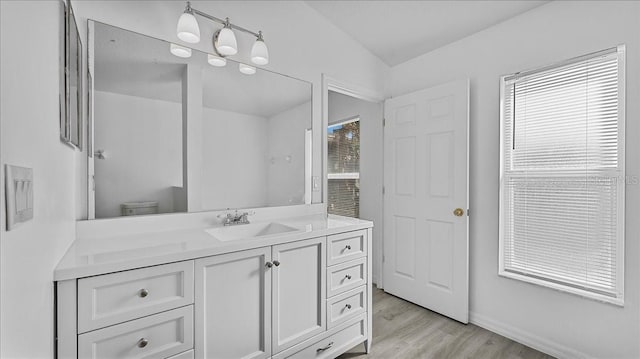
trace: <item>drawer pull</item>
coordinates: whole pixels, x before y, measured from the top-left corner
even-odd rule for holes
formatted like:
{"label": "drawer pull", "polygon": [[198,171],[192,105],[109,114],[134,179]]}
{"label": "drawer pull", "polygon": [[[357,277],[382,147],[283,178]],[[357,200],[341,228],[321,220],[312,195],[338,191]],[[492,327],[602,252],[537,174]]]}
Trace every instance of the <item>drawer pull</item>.
{"label": "drawer pull", "polygon": [[139,297],[143,298],[147,297],[149,293],[148,290],[144,289],[141,289],[139,293]]}
{"label": "drawer pull", "polygon": [[345,248],[347,250],[351,250],[351,246],[350,245],[346,245]]}
{"label": "drawer pull", "polygon": [[345,307],[347,309],[351,309],[352,308],[351,304],[346,304]]}
{"label": "drawer pull", "polygon": [[142,338],[138,341],[137,345],[139,348],[143,348],[147,346],[148,344],[148,340],[144,338]]}
{"label": "drawer pull", "polygon": [[271,268],[273,265],[274,264],[270,262],[266,262],[265,265],[267,268]]}
{"label": "drawer pull", "polygon": [[279,261],[275,260],[274,259],[273,263],[276,267],[280,265],[281,263]]}
{"label": "drawer pull", "polygon": [[353,277],[352,276],[348,274],[344,276],[346,277],[345,278],[348,280],[349,280]]}
{"label": "drawer pull", "polygon": [[322,352],[329,349],[333,346],[334,342],[330,342],[329,344],[322,348],[319,348],[315,351],[318,353]]}

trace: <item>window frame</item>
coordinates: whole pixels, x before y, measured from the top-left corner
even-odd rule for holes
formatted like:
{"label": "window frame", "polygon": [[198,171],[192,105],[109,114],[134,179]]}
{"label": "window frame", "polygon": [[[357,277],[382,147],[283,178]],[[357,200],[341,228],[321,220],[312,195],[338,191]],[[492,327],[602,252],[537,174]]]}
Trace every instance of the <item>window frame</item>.
{"label": "window frame", "polygon": [[[626,167],[625,163],[626,107],[626,61],[626,49],[624,44],[615,47],[574,58],[543,67],[501,76],[500,81],[500,147],[499,198],[499,261],[498,276],[509,278],[577,295],[583,297],[624,307],[624,277],[625,255],[625,217]],[[616,276],[615,280],[617,295],[614,297],[562,283],[552,278],[543,279],[506,270],[504,260],[505,241],[504,224],[506,210],[503,205],[506,193],[505,180],[505,125],[506,117],[505,102],[506,86],[507,82],[517,76],[523,76],[556,69],[563,66],[604,55],[616,53],[618,62],[618,77],[617,81],[618,95],[618,169],[605,172],[617,179],[617,209],[618,213],[616,227],[617,231],[616,246]],[[536,175],[544,176],[543,170]],[[556,171],[553,176],[559,176]]]}

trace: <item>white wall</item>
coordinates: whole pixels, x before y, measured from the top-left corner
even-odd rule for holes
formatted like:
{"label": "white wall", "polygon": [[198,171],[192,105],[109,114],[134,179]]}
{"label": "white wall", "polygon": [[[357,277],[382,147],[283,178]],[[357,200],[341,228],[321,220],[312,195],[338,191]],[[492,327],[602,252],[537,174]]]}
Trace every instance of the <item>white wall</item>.
{"label": "white wall", "polygon": [[383,104],[369,102],[335,92],[330,90],[328,100],[328,116],[329,124],[339,122],[360,115],[360,134],[361,138],[360,167],[360,218],[374,221],[373,238],[373,254],[374,258],[373,267],[373,277],[375,283],[379,283],[379,279],[382,278],[382,249],[383,199],[382,195],[383,177],[383,128],[382,124],[383,112]]}
{"label": "white wall", "polygon": [[213,109],[204,107],[203,112],[202,185],[202,208],[208,210],[231,208],[239,208],[264,207],[267,203],[267,173],[268,123],[266,118],[257,116]]}
{"label": "white wall", "polygon": [[542,66],[588,53],[626,43],[627,47],[627,176],[638,176],[640,171],[640,101],[640,2],[588,1],[554,1],[459,41],[392,68],[387,85],[388,94],[394,96],[467,76],[471,80],[470,135],[470,300],[472,321],[557,355],[568,357],[588,356],[598,358],[640,358],[640,247],[638,235],[640,231],[640,186],[627,185],[626,220],[625,307],[621,308],[572,295],[498,276],[499,110],[499,75]]}
{"label": "white wall", "polygon": [[[75,175],[74,150],[59,141],[59,31],[62,24],[59,17],[61,5],[56,1],[1,1],[0,6],[0,42],[2,46],[0,53],[1,100],[0,107],[1,158],[0,217],[0,358],[44,358],[53,356],[53,270],[75,236]],[[4,163],[34,168],[34,219],[9,232],[5,232]],[[25,26],[25,14],[30,25]],[[16,29],[22,29],[17,37]]]}
{"label": "white wall", "polygon": [[94,157],[96,186],[96,218],[121,217],[121,204],[126,202],[157,201],[159,205],[159,213],[167,213],[174,212],[173,195],[173,187],[182,187],[182,105],[178,103],[100,91],[95,91],[94,123],[95,129],[95,150],[104,150],[107,158],[103,160]]}
{"label": "white wall", "polygon": [[[315,128],[321,128],[321,74],[325,73],[336,79],[382,93],[384,82],[384,77],[390,68],[350,37],[336,27],[302,1],[192,1],[192,7],[219,17],[228,17],[235,23],[247,28],[262,30],[269,47],[270,63],[265,68],[311,82],[313,86],[313,123]],[[92,19],[172,42],[183,43],[177,38],[175,29],[178,17],[183,12],[185,3],[181,1],[82,1],[72,0],[82,35],[86,34],[86,19]],[[200,25],[202,41],[193,47],[206,52],[212,52],[211,38],[218,25],[202,19]],[[313,175],[322,177],[321,131],[314,131]],[[237,34],[240,53],[233,58],[246,62],[253,39],[245,34]],[[322,202],[322,192],[313,192],[313,202]]]}
{"label": "white wall", "polygon": [[[311,112],[311,102],[307,102],[268,118],[268,141],[269,145],[267,162],[268,170],[268,206],[281,206],[303,204],[305,199],[305,132],[311,125],[308,119]],[[287,161],[287,156],[290,156],[290,161]]]}

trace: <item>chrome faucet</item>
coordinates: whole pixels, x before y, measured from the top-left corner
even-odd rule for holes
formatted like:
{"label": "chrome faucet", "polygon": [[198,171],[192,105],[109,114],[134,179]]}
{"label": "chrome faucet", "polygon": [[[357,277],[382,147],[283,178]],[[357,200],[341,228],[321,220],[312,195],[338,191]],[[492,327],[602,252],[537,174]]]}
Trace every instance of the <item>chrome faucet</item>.
{"label": "chrome faucet", "polygon": [[248,216],[253,213],[246,212],[240,213],[239,213],[237,209],[236,209],[234,214],[228,212],[224,215],[218,215],[218,218],[223,218],[223,225],[226,226],[242,224],[249,224]]}

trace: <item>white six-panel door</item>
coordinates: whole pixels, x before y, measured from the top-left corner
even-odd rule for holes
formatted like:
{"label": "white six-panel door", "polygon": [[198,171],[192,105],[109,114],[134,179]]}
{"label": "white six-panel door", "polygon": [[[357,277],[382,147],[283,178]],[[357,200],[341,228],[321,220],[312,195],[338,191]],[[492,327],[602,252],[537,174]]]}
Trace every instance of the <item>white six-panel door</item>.
{"label": "white six-panel door", "polygon": [[390,99],[385,102],[384,163],[384,257],[383,270],[385,291],[452,318],[464,323],[468,322],[468,126],[468,79],[449,83]]}

